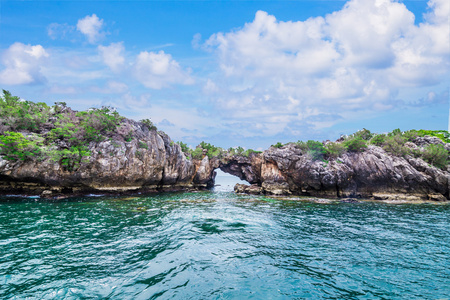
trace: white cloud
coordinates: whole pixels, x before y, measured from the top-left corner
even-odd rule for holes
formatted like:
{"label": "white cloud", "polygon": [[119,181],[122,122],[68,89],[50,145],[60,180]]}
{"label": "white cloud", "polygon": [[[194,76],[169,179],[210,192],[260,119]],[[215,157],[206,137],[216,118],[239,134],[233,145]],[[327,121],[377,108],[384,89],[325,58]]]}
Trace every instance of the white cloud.
{"label": "white cloud", "polygon": [[0,83],[10,85],[29,84],[43,82],[45,79],[41,72],[41,67],[43,62],[49,55],[41,45],[27,45],[20,43],[14,43],[3,53],[1,59],[2,63],[5,68],[0,72]]}
{"label": "white cloud", "polygon": [[148,102],[150,98],[150,94],[142,94],[138,97],[133,95],[129,92],[121,96],[121,98],[122,102],[126,107],[134,109],[138,107],[144,107],[148,106]]}
{"label": "white cloud", "polygon": [[105,86],[102,88],[96,86],[91,89],[92,91],[97,93],[112,94],[119,94],[128,91],[128,87],[125,83],[117,81],[112,80],[107,82]]}
{"label": "white cloud", "polygon": [[92,14],[90,17],[89,15],[82,19],[78,20],[77,25],[77,30],[84,34],[88,39],[89,43],[93,44],[95,43],[105,36],[105,32],[100,31],[102,28],[104,23],[103,19],[99,19],[96,14]]}
{"label": "white cloud", "polygon": [[172,84],[192,84],[193,80],[190,76],[190,70],[183,70],[180,66],[178,62],[174,60],[170,54],[163,53],[165,51],[151,52],[143,51],[137,57],[134,66],[134,75],[138,81],[139,81],[146,87],[154,89],[159,89],[170,86]]}
{"label": "white cloud", "polygon": [[218,87],[217,86],[211,79],[207,79],[207,82],[204,84],[203,89],[202,89],[205,94],[210,94],[214,93],[218,91]]}
{"label": "white cloud", "polygon": [[75,29],[75,27],[67,24],[67,23],[62,24],[56,23],[51,23],[47,28],[47,33],[50,38],[54,40],[59,39],[66,39],[70,38]]}
{"label": "white cloud", "polygon": [[48,89],[48,93],[53,94],[66,94],[70,95],[71,94],[76,94],[80,90],[72,86],[62,86],[54,84]]}
{"label": "white cloud", "polygon": [[118,72],[122,69],[123,65],[124,67],[125,59],[124,55],[125,49],[123,45],[123,42],[119,42],[117,43],[112,43],[108,46],[103,46],[99,45],[98,50],[104,63],[114,72]]}
{"label": "white cloud", "polygon": [[[244,116],[257,122],[263,120],[268,123],[265,128],[272,133],[275,127],[280,132],[291,123],[305,120],[313,124],[319,123],[313,116],[336,115],[349,117],[357,111],[385,110],[394,107],[399,90],[407,86],[422,87],[438,84],[448,78],[450,67],[450,50],[448,18],[449,0],[433,0],[429,2],[430,11],[425,17],[426,21],[418,26],[414,24],[414,16],[404,4],[388,0],[351,0],[340,10],[326,16],[311,18],[305,21],[279,21],[264,11],[258,11],[253,21],[236,30],[225,33],[215,33],[203,45],[216,54],[220,68],[219,76],[208,81],[204,88],[223,115],[236,119]],[[335,118],[327,122],[328,126],[341,119]]]}

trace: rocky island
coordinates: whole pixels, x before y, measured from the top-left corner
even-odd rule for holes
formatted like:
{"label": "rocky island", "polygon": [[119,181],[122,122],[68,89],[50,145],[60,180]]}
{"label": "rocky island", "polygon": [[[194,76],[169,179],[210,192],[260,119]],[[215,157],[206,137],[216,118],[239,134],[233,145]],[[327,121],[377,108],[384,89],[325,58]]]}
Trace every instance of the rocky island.
{"label": "rocky island", "polygon": [[128,193],[204,189],[214,186],[215,170],[220,169],[247,181],[252,185],[237,185],[234,191],[256,194],[289,195],[303,195],[323,197],[354,197],[378,199],[424,199],[444,201],[449,199],[449,179],[448,158],[450,147],[447,132],[415,130],[404,132],[396,130],[388,134],[373,134],[365,129],[335,141],[316,142],[312,141],[283,144],[279,143],[262,152],[244,149],[240,147],[226,150],[203,142],[193,150],[181,142],[174,143],[167,134],[158,130],[149,119],[136,121],[122,117],[110,106],[77,112],[60,101],[53,106],[21,100],[4,90],[0,102],[0,194],[30,194],[51,197],[64,194],[69,195],[92,193]]}

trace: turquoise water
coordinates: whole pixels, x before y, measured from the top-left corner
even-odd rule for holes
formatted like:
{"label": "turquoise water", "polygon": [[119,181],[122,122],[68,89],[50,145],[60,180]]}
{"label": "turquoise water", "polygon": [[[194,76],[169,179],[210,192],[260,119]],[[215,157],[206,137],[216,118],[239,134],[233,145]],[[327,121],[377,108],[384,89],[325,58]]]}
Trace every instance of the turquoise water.
{"label": "turquoise water", "polygon": [[450,205],[419,204],[351,203],[318,203],[300,200],[284,200],[262,197],[238,196],[226,191],[177,193],[132,197],[89,197],[55,201],[6,197],[0,199],[0,299],[139,299],[446,299],[450,299]]}

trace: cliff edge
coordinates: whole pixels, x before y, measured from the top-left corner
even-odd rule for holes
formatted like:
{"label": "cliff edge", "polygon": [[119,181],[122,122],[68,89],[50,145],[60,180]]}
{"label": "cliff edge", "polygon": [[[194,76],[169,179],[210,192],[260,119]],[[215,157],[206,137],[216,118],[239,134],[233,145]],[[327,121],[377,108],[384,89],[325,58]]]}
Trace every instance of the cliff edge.
{"label": "cliff edge", "polygon": [[58,103],[54,106],[48,106],[44,103],[36,103],[21,100],[5,91],[0,101],[0,194],[42,194],[46,196],[65,194],[108,192],[116,193],[129,192],[196,189],[211,187],[214,183],[214,172],[210,170],[209,158],[193,159],[183,153],[180,146],[172,141],[164,132],[158,131],[150,120],[143,120],[139,122],[122,117],[113,109],[109,107],[96,108],[80,112],[72,110],[63,103]]}
{"label": "cliff edge", "polygon": [[[448,167],[444,169],[433,166],[422,159],[411,154],[400,156],[393,155],[380,146],[370,145],[362,152],[344,152],[337,157],[326,160],[315,159],[312,155],[294,143],[279,147],[272,147],[260,154],[254,154],[244,162],[237,160],[227,165],[234,165],[235,174],[253,185],[236,185],[235,192],[258,194],[289,195],[299,195],[323,197],[355,197],[359,198],[411,200],[425,199],[441,201],[449,200],[449,183],[450,175]],[[418,152],[430,145],[438,145],[450,151],[450,144],[443,143],[440,139],[432,137],[417,137],[411,142],[404,143],[412,150]]]}

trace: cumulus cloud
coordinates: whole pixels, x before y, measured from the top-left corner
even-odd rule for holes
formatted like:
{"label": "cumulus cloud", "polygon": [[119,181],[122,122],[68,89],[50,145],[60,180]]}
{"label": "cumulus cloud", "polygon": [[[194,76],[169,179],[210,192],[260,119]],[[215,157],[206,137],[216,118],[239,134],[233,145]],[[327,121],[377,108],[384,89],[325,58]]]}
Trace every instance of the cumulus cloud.
{"label": "cumulus cloud", "polygon": [[0,73],[0,83],[10,85],[29,84],[42,82],[46,79],[41,73],[41,67],[45,58],[49,57],[49,55],[45,49],[40,45],[27,45],[20,43],[14,43],[6,50],[4,52],[1,57],[1,62],[5,68]]}
{"label": "cumulus cloud", "polygon": [[101,31],[102,27],[103,27],[104,23],[103,19],[99,19],[96,14],[92,14],[91,16],[87,16],[82,19],[78,20],[77,25],[77,30],[84,34],[88,39],[89,43],[94,44],[105,36],[105,32]]}
{"label": "cumulus cloud", "polygon": [[134,74],[137,80],[141,82],[146,87],[154,89],[160,89],[175,84],[192,84],[193,80],[190,76],[190,70],[183,70],[177,61],[174,60],[170,54],[166,54],[164,51],[152,52],[142,51],[137,57],[134,66]]}
{"label": "cumulus cloud", "polygon": [[119,72],[122,68],[125,62],[125,58],[124,55],[125,49],[123,45],[123,42],[119,42],[117,43],[112,43],[108,46],[98,46],[98,50],[103,61],[113,72]]}
{"label": "cumulus cloud", "polygon": [[[254,118],[255,122],[262,119],[277,126],[280,132],[290,124],[306,121],[316,125],[321,117],[330,126],[357,111],[381,111],[395,107],[399,90],[408,86],[423,87],[438,84],[448,77],[450,64],[450,48],[448,18],[449,0],[433,0],[428,3],[430,9],[423,24],[414,25],[414,16],[404,4],[388,0],[349,0],[342,9],[326,16],[310,18],[305,21],[278,21],[275,16],[258,10],[253,21],[236,30],[213,34],[203,46],[216,54],[221,72],[204,86],[204,91],[211,95],[212,102],[227,116]],[[268,124],[264,130],[273,131]]]}

